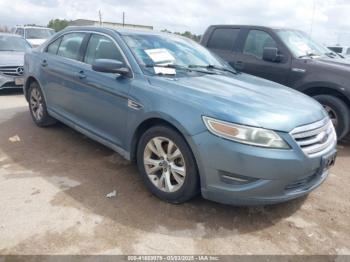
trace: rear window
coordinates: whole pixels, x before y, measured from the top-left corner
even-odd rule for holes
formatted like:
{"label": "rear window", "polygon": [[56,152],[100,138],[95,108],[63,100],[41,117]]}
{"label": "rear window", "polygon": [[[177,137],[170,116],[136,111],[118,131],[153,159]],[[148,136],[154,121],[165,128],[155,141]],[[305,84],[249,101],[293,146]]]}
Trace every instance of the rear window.
{"label": "rear window", "polygon": [[208,48],[224,50],[233,50],[233,47],[239,33],[239,29],[227,28],[218,28],[216,29],[215,29],[210,38],[208,42]]}

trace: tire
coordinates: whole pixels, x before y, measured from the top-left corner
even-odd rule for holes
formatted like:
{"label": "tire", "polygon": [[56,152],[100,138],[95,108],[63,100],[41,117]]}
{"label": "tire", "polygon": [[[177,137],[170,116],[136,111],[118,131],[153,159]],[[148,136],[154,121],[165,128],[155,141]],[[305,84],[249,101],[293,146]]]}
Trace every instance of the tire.
{"label": "tire", "polygon": [[313,97],[315,99],[325,108],[331,118],[333,123],[334,123],[338,139],[339,140],[340,140],[345,137],[348,133],[350,128],[350,114],[348,106],[342,100],[337,97],[329,95],[318,95]]}
{"label": "tire", "polygon": [[32,82],[30,85],[28,92],[29,109],[33,120],[36,125],[40,127],[44,127],[48,126],[53,125],[58,121],[48,115],[46,103],[42,90],[37,82]]}
{"label": "tire", "polygon": [[[140,138],[137,149],[137,163],[140,174],[149,190],[157,197],[162,200],[175,204],[183,203],[191,199],[199,193],[199,178],[195,159],[187,143],[181,135],[176,131],[169,127],[161,125],[162,126],[155,126],[147,130]],[[157,143],[161,146],[161,150],[157,150]],[[165,156],[163,161],[159,155]],[[161,151],[165,154],[158,153]],[[157,171],[151,172],[153,170]]]}

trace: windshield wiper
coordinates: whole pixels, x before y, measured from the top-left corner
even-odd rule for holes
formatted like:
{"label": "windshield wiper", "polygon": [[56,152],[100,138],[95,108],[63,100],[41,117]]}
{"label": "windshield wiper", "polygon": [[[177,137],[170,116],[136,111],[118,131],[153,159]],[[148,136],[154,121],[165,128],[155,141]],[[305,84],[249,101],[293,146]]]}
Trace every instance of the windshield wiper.
{"label": "windshield wiper", "polygon": [[314,53],[307,53],[307,54],[299,56],[298,58],[304,58],[306,57],[313,58],[318,56],[320,56]]}
{"label": "windshield wiper", "polygon": [[[165,68],[171,68],[176,69],[183,70],[187,71],[192,72],[192,71],[197,72],[209,74],[214,74],[213,72],[200,70],[193,70],[193,69],[189,67],[176,64],[167,64],[163,65],[157,64],[146,64],[145,67],[150,68],[158,67]],[[167,75],[174,75],[172,74],[168,74],[160,73],[158,74]]]}
{"label": "windshield wiper", "polygon": [[233,70],[223,67],[221,67],[209,64],[210,65],[189,65],[189,68],[203,68],[211,70],[210,69],[221,71],[228,72],[233,74],[237,74],[237,71]]}

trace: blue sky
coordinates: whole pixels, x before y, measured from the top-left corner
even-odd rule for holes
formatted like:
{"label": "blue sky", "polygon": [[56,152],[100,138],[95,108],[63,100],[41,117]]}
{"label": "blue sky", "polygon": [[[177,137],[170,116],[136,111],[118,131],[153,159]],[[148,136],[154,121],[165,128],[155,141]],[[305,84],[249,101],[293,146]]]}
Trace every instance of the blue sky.
{"label": "blue sky", "polygon": [[123,10],[126,14],[126,23],[153,25],[157,31],[165,28],[169,30],[182,32],[188,30],[201,35],[209,24],[252,24],[278,26],[301,29],[309,33],[312,26],[312,37],[323,43],[332,44],[339,42],[346,45],[350,45],[350,0],[243,0],[186,0],[124,0],[120,1],[112,0],[101,0],[97,1],[87,0],[0,0],[0,24],[10,26],[18,24],[29,24],[34,23],[42,25],[46,25],[50,19],[55,18],[76,19],[80,18],[98,20],[98,10],[101,10],[103,21],[121,22]]}

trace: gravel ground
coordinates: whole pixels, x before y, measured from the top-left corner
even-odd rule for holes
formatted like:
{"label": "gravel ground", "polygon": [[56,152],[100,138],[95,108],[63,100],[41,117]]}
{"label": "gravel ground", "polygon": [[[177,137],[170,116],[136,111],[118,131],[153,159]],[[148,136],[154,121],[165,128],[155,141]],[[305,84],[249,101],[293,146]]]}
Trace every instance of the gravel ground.
{"label": "gravel ground", "polygon": [[[286,203],[273,206],[248,208],[240,208],[222,205],[198,198],[182,205],[171,205],[156,199],[147,191],[137,173],[135,165],[124,160],[116,153],[61,124],[51,128],[38,128],[33,124],[28,111],[26,102],[21,93],[7,92],[0,92],[0,254],[215,254],[350,254],[350,138],[340,144],[337,163],[327,181],[309,196]],[[117,191],[116,197],[106,198],[106,194]]]}

